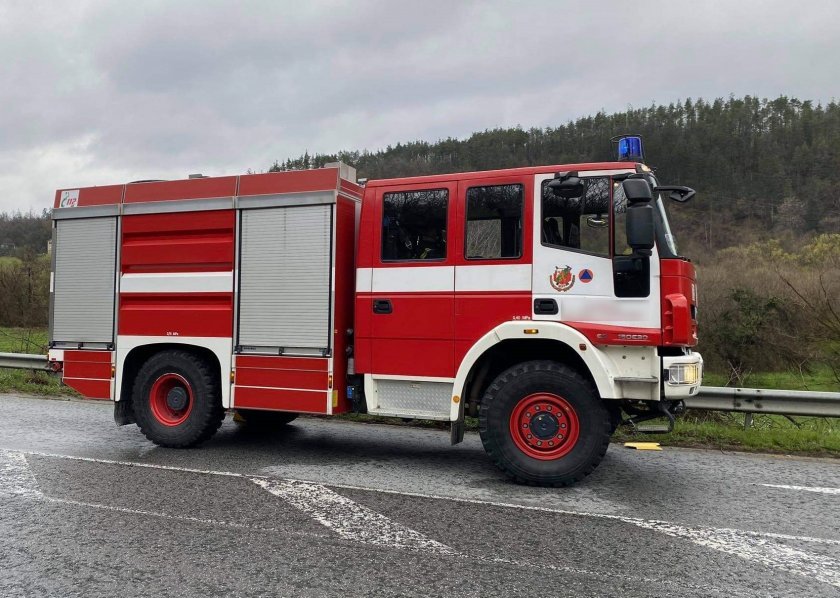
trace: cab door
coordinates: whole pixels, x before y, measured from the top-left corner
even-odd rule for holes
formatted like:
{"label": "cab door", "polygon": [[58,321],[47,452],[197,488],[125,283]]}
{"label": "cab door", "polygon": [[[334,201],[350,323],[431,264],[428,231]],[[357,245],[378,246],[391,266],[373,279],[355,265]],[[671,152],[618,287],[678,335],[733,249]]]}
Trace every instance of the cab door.
{"label": "cab door", "polygon": [[607,174],[594,173],[591,177],[582,171],[583,186],[580,197],[558,198],[546,185],[554,177],[550,174],[536,175],[534,195],[534,214],[533,319],[538,320],[552,320],[566,322],[593,338],[614,340],[615,333],[625,333],[629,328],[633,332],[658,333],[660,317],[658,306],[659,263],[655,248],[649,260],[650,287],[647,294],[622,292],[621,277],[613,270],[625,267],[620,243],[617,257],[614,240],[624,239],[623,214],[616,220],[613,203],[613,178]]}
{"label": "cab door", "polygon": [[371,335],[371,373],[375,375],[404,376],[418,378],[454,378],[454,259],[451,235],[455,218],[455,201],[456,185],[452,183],[434,183],[425,185],[405,185],[385,187],[376,190],[374,223],[378,223],[378,230],[373,237],[377,247],[373,248],[370,309]]}
{"label": "cab door", "polygon": [[532,254],[532,232],[527,223],[531,221],[531,202],[532,176],[508,175],[483,178],[472,178],[460,181],[458,189],[458,220],[456,231],[458,261],[455,270],[455,350],[456,368],[470,348],[483,336],[498,325],[511,320],[529,319],[531,314]]}

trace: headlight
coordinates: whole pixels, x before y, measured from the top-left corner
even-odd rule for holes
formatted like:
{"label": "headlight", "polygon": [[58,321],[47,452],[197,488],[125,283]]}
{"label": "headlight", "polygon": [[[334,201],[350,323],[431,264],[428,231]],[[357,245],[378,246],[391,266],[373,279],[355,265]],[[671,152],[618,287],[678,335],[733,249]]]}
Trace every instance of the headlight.
{"label": "headlight", "polygon": [[669,372],[668,383],[672,385],[693,385],[698,383],[700,375],[699,364],[675,364],[670,366],[668,372]]}

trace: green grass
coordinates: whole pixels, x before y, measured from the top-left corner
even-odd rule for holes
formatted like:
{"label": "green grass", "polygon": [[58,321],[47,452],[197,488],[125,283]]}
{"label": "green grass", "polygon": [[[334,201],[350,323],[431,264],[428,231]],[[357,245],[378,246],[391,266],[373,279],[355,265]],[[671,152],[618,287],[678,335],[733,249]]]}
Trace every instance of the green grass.
{"label": "green grass", "polygon": [[0,256],[0,266],[9,265],[19,265],[21,262],[21,260],[15,257],[7,256]]}
{"label": "green grass", "polygon": [[[840,390],[840,385],[829,368],[825,367],[817,367],[808,372],[799,373],[789,371],[752,373],[745,377],[742,386],[749,388],[758,388],[792,390],[828,391],[836,392]],[[704,372],[703,385],[708,386],[725,386],[728,380],[727,376],[714,372]]]}
{"label": "green grass", "polygon": [[40,354],[45,354],[47,350],[48,338],[48,330],[38,328],[32,329],[0,327],[0,352]]}
{"label": "green grass", "polygon": [[[38,372],[0,368],[0,392],[13,392],[52,396],[59,395],[78,396],[76,392],[61,384],[59,376],[43,372]],[[0,352],[15,353],[45,354],[47,349],[48,333],[46,329],[34,329],[6,328],[0,327]]]}
{"label": "green grass", "polygon": [[620,442],[635,441],[645,441],[658,442],[665,446],[697,447],[717,449],[840,457],[840,419],[824,418],[795,418],[795,424],[782,416],[770,415],[755,415],[752,427],[744,430],[744,414],[728,413],[711,413],[704,415],[689,414],[677,420],[674,431],[668,434],[630,434],[622,428],[614,435],[614,441]]}

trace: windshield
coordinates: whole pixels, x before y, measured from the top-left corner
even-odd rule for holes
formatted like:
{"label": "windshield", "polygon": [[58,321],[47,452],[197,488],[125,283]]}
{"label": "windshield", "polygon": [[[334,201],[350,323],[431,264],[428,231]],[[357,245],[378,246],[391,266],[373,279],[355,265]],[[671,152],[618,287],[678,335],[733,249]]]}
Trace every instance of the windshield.
{"label": "windshield", "polygon": [[[661,226],[658,236],[660,243],[664,241],[669,251],[674,257],[679,256],[676,240],[671,230],[667,212],[661,194],[657,194],[655,202]],[[652,189],[658,186],[658,182],[652,174],[649,177],[649,183]]]}
{"label": "windshield", "polygon": [[656,201],[656,205],[659,212],[665,241],[671,253],[676,256],[679,255],[675,238],[671,230],[666,210],[661,195],[658,195]]}

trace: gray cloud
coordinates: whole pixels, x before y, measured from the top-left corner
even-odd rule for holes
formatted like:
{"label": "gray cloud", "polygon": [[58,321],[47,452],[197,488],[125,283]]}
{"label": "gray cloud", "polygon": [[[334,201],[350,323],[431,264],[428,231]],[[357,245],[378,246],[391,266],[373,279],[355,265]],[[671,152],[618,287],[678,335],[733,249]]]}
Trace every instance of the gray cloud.
{"label": "gray cloud", "polygon": [[800,7],[787,2],[449,2],[366,2],[77,2],[61,7],[53,3],[13,2],[0,7],[0,186],[0,210],[47,207],[56,187],[113,183],[142,178],[177,178],[196,171],[219,174],[266,168],[273,160],[315,151],[382,147],[399,141],[457,136],[496,126],[546,126],[595,112],[695,97],[786,94],[825,102],[837,96],[835,56],[840,55],[840,4],[816,1]]}

